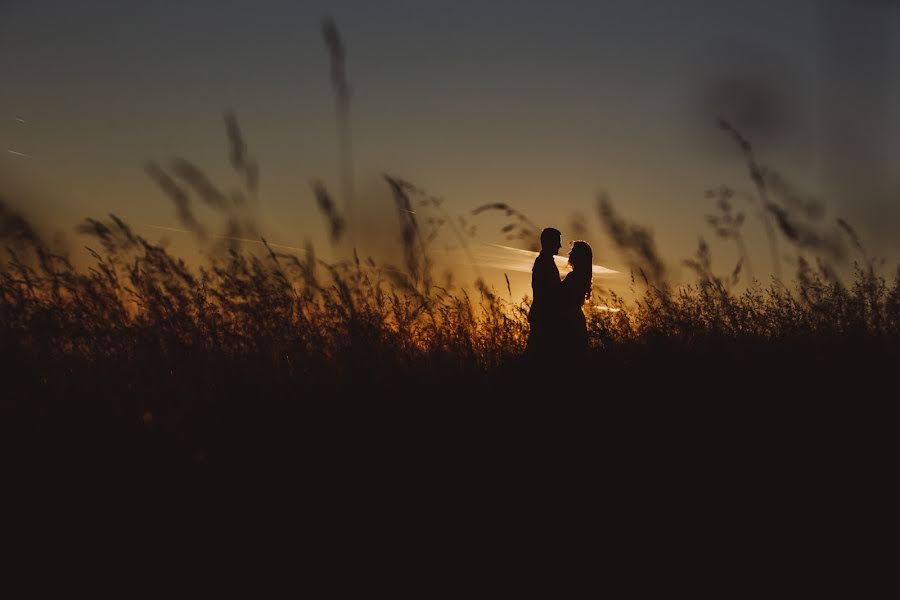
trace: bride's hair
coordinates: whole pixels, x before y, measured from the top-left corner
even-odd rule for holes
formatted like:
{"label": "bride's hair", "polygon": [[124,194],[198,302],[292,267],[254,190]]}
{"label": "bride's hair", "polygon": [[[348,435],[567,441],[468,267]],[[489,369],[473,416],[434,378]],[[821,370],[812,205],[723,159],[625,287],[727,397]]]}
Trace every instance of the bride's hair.
{"label": "bride's hair", "polygon": [[572,268],[580,288],[583,292],[586,301],[590,299],[592,286],[592,250],[590,245],[583,240],[573,241],[571,250],[569,254],[569,264]]}

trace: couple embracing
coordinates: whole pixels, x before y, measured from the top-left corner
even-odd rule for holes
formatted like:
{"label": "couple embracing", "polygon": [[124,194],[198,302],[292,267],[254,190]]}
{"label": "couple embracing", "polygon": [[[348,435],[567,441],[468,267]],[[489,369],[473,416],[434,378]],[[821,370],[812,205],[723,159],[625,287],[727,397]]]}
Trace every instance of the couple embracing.
{"label": "couple embracing", "polygon": [[561,232],[553,228],[545,228],[541,234],[541,251],[535,260],[532,272],[533,300],[528,318],[531,326],[526,353],[533,357],[559,357],[561,352],[570,357],[583,355],[588,348],[587,329],[582,306],[591,297],[592,277],[592,248],[584,241],[572,242],[568,264],[572,269],[562,281],[554,259],[555,254],[561,247]]}

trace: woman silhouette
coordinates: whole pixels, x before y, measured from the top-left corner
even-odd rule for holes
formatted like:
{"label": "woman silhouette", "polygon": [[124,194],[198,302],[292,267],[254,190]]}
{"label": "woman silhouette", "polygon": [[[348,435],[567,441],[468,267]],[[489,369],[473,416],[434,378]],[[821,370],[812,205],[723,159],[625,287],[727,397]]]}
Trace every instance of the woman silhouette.
{"label": "woman silhouette", "polygon": [[591,298],[592,278],[592,250],[590,245],[583,241],[574,241],[569,254],[569,264],[572,268],[571,272],[567,274],[561,285],[560,304],[560,322],[559,340],[568,353],[584,354],[588,349],[587,327],[582,308],[585,302]]}

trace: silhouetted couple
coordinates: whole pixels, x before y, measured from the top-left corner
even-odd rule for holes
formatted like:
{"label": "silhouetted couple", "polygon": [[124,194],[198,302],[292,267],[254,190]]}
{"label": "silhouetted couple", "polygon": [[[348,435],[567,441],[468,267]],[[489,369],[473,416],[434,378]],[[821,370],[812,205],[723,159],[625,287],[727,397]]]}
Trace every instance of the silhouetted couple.
{"label": "silhouetted couple", "polygon": [[527,355],[537,358],[568,358],[585,355],[588,346],[587,329],[582,306],[591,297],[592,277],[592,248],[584,241],[572,242],[568,264],[572,269],[562,281],[554,257],[561,246],[561,232],[552,228],[545,228],[541,234],[541,251],[535,260],[532,272],[533,300],[529,314],[530,331],[527,348]]}

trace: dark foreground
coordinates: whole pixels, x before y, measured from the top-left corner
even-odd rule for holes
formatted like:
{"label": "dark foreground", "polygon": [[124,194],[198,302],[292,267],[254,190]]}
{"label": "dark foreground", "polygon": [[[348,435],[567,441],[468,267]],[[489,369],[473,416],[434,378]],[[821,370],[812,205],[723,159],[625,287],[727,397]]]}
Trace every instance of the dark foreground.
{"label": "dark foreground", "polygon": [[[532,364],[519,358],[488,374],[440,365],[418,371],[370,372],[363,361],[343,378],[258,371],[252,357],[216,364],[190,353],[152,373],[125,361],[41,366],[4,361],[3,435],[7,507],[29,528],[25,539],[35,540],[35,523],[50,527],[49,540],[75,522],[96,536],[96,523],[114,521],[124,544],[161,543],[166,557],[181,556],[194,565],[196,546],[183,547],[174,541],[188,534],[195,544],[230,544],[243,535],[282,538],[281,560],[303,548],[302,566],[325,576],[339,589],[362,576],[368,589],[401,584],[417,589],[457,589],[460,574],[489,573],[518,586],[533,576],[524,565],[584,575],[600,570],[639,588],[651,583],[669,589],[703,580],[714,589],[753,589],[747,571],[766,577],[819,564],[819,558],[862,553],[881,536],[889,513],[896,442],[896,349],[865,339],[854,343],[680,350],[662,347],[591,354],[584,363]],[[568,582],[553,581],[546,592],[564,590]],[[726,588],[714,585],[717,576],[730,578]]]}
{"label": "dark foreground", "polygon": [[776,461],[778,470],[788,469],[778,458],[804,460],[809,468],[829,458],[829,468],[839,468],[844,456],[860,456],[869,446],[876,455],[897,403],[897,348],[868,338],[835,344],[727,345],[686,350],[676,347],[636,348],[594,353],[581,362],[563,356],[555,364],[514,357],[499,368],[485,373],[451,364],[422,364],[419,370],[372,368],[363,360],[339,372],[305,373],[263,369],[263,357],[243,356],[226,360],[186,352],[177,358],[137,364],[112,358],[99,362],[68,361],[40,366],[19,357],[4,360],[3,424],[9,459],[21,466],[36,464],[70,469],[172,470],[192,475],[286,466],[328,471],[339,465],[387,474],[411,469],[431,471],[454,464],[495,477],[543,468],[557,475],[569,471],[587,482],[622,468],[635,474],[676,467],[679,474],[732,472],[745,460]]}

